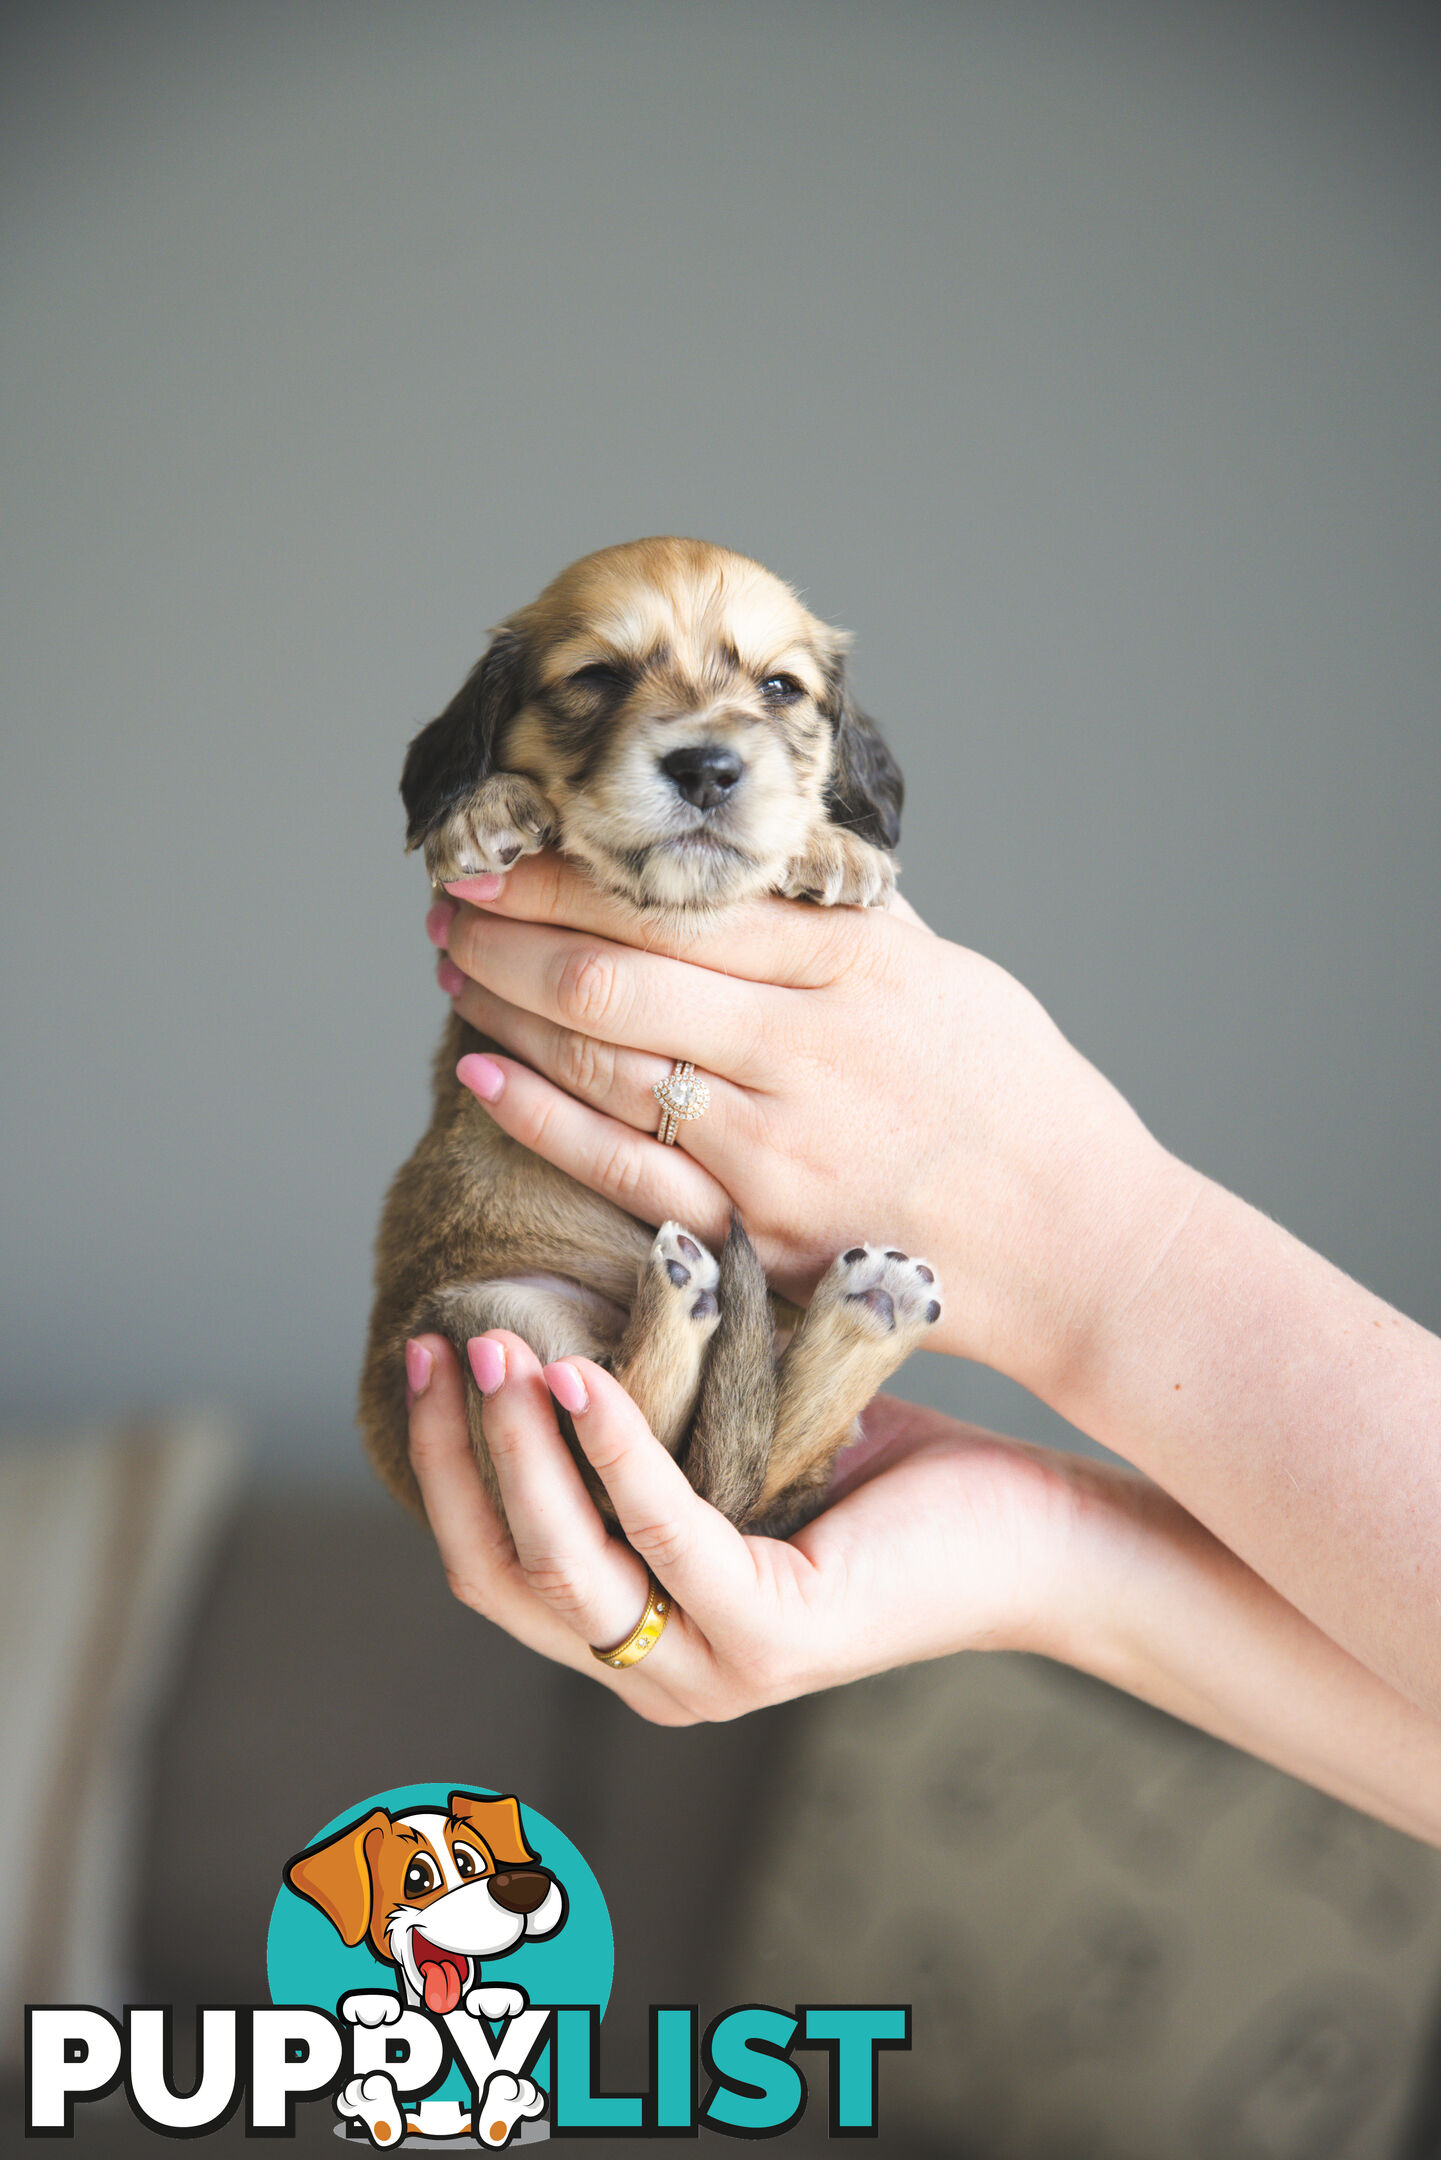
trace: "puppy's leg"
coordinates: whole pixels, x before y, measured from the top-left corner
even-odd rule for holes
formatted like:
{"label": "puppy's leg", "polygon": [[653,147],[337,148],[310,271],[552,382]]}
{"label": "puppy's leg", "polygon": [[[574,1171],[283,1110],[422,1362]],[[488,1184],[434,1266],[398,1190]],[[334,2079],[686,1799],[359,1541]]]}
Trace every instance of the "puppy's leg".
{"label": "puppy's leg", "polygon": [[861,1245],[847,1249],[829,1268],[781,1361],[775,1441],[755,1517],[772,1534],[783,1534],[813,1513],[823,1493],[835,1454],[852,1436],[855,1420],[890,1374],[919,1346],[942,1312],[933,1269],[897,1250]]}
{"label": "puppy's leg", "polygon": [[554,834],[554,819],[551,807],[533,781],[521,774],[495,773],[443,815],[425,836],[424,857],[433,883],[438,886],[455,879],[508,870],[522,855],[539,851]]}
{"label": "puppy's leg", "polygon": [[708,1250],[679,1225],[668,1221],[658,1232],[642,1273],[628,1325],[615,1351],[612,1372],[637,1403],[655,1435],[672,1454],[676,1453],[691,1417],[708,1349],[719,1323],[718,1266]]}
{"label": "puppy's leg", "polygon": [[882,906],[888,901],[896,882],[894,862],[888,855],[839,825],[820,825],[810,838],[805,852],[789,863],[781,889],[786,897],[810,899],[826,906]]}
{"label": "puppy's leg", "polygon": [[737,1215],[733,1217],[720,1264],[718,1294],[721,1314],[702,1379],[684,1465],[692,1486],[732,1521],[740,1524],[750,1515],[762,1490],[775,1432],[777,1398],[773,1316],[763,1270]]}

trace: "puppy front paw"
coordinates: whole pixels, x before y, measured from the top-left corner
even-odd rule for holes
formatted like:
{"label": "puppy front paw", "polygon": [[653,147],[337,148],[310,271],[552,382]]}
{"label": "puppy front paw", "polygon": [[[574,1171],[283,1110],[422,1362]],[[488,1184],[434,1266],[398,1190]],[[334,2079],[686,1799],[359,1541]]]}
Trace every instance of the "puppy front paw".
{"label": "puppy front paw", "polygon": [[349,2023],[374,2028],[399,2021],[403,2007],[399,1997],[392,1993],[362,1990],[349,1992],[339,2003],[340,2014]]}
{"label": "puppy front paw", "polygon": [[808,899],[822,906],[885,906],[897,883],[894,863],[887,854],[839,826],[825,826],[814,835],[804,854],[792,861],[781,889],[784,897]]}
{"label": "puppy front paw", "polygon": [[849,1248],[832,1264],[817,1291],[814,1305],[830,1311],[835,1322],[859,1337],[877,1342],[920,1337],[941,1318],[942,1307],[934,1269],[894,1248],[880,1248],[865,1244]]}
{"label": "puppy front paw", "polygon": [[489,872],[502,874],[524,855],[540,851],[554,835],[555,821],[549,804],[534,783],[522,774],[493,774],[472,795],[447,811],[424,837],[424,856],[432,881],[437,885]]}
{"label": "puppy front paw", "polygon": [[488,1983],[472,1989],[465,1995],[463,2007],[470,2017],[495,2022],[506,2021],[521,2014],[528,2007],[528,1998],[523,1990],[512,1986]]}

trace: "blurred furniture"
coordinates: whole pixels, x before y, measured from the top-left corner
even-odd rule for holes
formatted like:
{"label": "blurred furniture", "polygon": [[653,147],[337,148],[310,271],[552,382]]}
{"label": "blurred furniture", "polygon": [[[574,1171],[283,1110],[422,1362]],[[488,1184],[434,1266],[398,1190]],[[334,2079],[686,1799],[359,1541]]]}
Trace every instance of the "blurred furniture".
{"label": "blurred furniture", "polygon": [[[697,2001],[703,2017],[741,2001],[912,2000],[914,2052],[881,2059],[881,2152],[923,2160],[1419,2160],[1427,2034],[1441,1973],[1441,1857],[1097,1685],[1031,1659],[980,1656],[940,1661],[718,1727],[647,1727],[588,1679],[546,1664],[452,1600],[425,1532],[362,1491],[251,1495],[233,1512],[184,1630],[164,1715],[150,1726],[148,1807],[127,1882],[140,1999],[177,2004],[183,2057],[186,2005],[265,2000],[265,1933],[283,1862],[337,1812],[385,1787],[433,1777],[512,1789],[564,1828],[594,1865],[616,1925],[616,1988],[602,2038],[602,2077],[617,2090],[646,2076],[646,2004]],[[120,2160],[157,2144],[113,2100],[77,2113],[77,2143]],[[802,2056],[813,2098],[786,2151],[826,2150],[824,2058]],[[301,2110],[297,2149],[334,2152],[326,2110]],[[206,2149],[245,2146],[234,2121]]]}

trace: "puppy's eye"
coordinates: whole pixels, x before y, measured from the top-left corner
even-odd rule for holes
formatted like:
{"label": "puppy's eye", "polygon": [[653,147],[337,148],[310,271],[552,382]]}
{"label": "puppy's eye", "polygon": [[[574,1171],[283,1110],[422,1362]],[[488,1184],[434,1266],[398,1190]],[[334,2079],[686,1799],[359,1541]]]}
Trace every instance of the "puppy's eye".
{"label": "puppy's eye", "polygon": [[485,1873],[485,1865],[473,1848],[463,1843],[456,1843],[453,1847],[453,1855],[457,1870],[463,1880],[473,1879]]}
{"label": "puppy's eye", "polygon": [[567,679],[568,686],[593,695],[617,695],[629,686],[629,678],[625,670],[612,663],[596,662],[587,665],[571,674]]}
{"label": "puppy's eye", "polygon": [[776,674],[765,679],[760,688],[768,703],[782,705],[794,703],[805,695],[804,687],[795,677],[785,674]]}
{"label": "puppy's eye", "polygon": [[426,1857],[417,1854],[408,1865],[403,1884],[404,1895],[413,1899],[426,1894],[438,1886],[439,1877],[433,1863]]}

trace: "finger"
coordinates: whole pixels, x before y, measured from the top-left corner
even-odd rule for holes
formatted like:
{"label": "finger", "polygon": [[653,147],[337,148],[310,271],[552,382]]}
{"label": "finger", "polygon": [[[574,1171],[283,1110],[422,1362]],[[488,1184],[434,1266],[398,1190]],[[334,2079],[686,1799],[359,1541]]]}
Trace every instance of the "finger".
{"label": "finger", "polygon": [[461,905],[447,932],[448,955],[464,974],[504,1000],[592,1038],[674,1060],[686,1059],[742,1084],[759,1080],[774,1062],[767,1050],[795,993],[768,984],[737,980],[713,970],[546,925],[505,921]]}
{"label": "finger", "polygon": [[[455,1355],[443,1337],[426,1335],[415,1339],[431,1361],[431,1380],[410,1407],[410,1455],[428,1518],[452,1592],[466,1605],[545,1656],[608,1684],[623,1678],[598,1663],[580,1637],[540,1598],[525,1578],[506,1527],[485,1490],[470,1442],[462,1377]],[[683,1722],[688,1713],[683,1702],[652,1675],[646,1686],[628,1691],[634,1707],[665,1722]]]}
{"label": "finger", "polygon": [[747,1541],[728,1520],[694,1491],[681,1468],[653,1436],[636,1404],[612,1376],[588,1359],[575,1357],[546,1368],[545,1378],[570,1413],[579,1443],[610,1497],[624,1537],[707,1639],[730,1632],[756,1601],[757,1574]]}
{"label": "finger", "polygon": [[649,1587],[644,1565],[630,1548],[610,1536],[558,1426],[554,1400],[534,1353],[522,1338],[508,1331],[494,1330],[479,1340],[501,1351],[503,1378],[485,1398],[482,1421],[497,1476],[520,1570],[541,1601],[586,1645],[606,1645],[624,1639],[644,1609]]}
{"label": "finger", "polygon": [[[494,1507],[481,1478],[470,1441],[462,1376],[454,1352],[442,1336],[416,1337],[416,1346],[430,1358],[430,1381],[411,1403],[409,1414],[410,1457],[428,1519],[451,1589],[468,1606],[554,1656],[560,1626],[541,1607],[525,1584],[506,1525]],[[536,1620],[544,1624],[537,1640]]]}
{"label": "finger", "polygon": [[679,1144],[669,1146],[575,1100],[543,1076],[508,1058],[473,1053],[459,1060],[457,1074],[504,1132],[575,1179],[647,1222],[683,1221],[706,1242],[725,1241],[732,1205],[718,1181]]}
{"label": "finger", "polygon": [[[662,1113],[653,1089],[673,1072],[673,1062],[638,1051],[625,1050],[538,1017],[469,981],[453,999],[455,1009],[479,1032],[576,1099],[647,1134],[656,1134]],[[724,1081],[708,1079],[709,1099],[704,1119],[690,1121],[685,1127],[685,1146],[696,1159],[726,1161],[738,1146],[753,1147],[758,1139],[755,1115],[747,1095]]]}
{"label": "finger", "polygon": [[508,874],[455,881],[445,888],[456,899],[511,920],[561,926],[759,982],[814,987],[835,980],[862,910],[826,909],[773,896],[738,903],[719,915],[699,914],[693,920],[677,909],[649,914],[597,887],[582,869],[550,851],[520,860]]}

